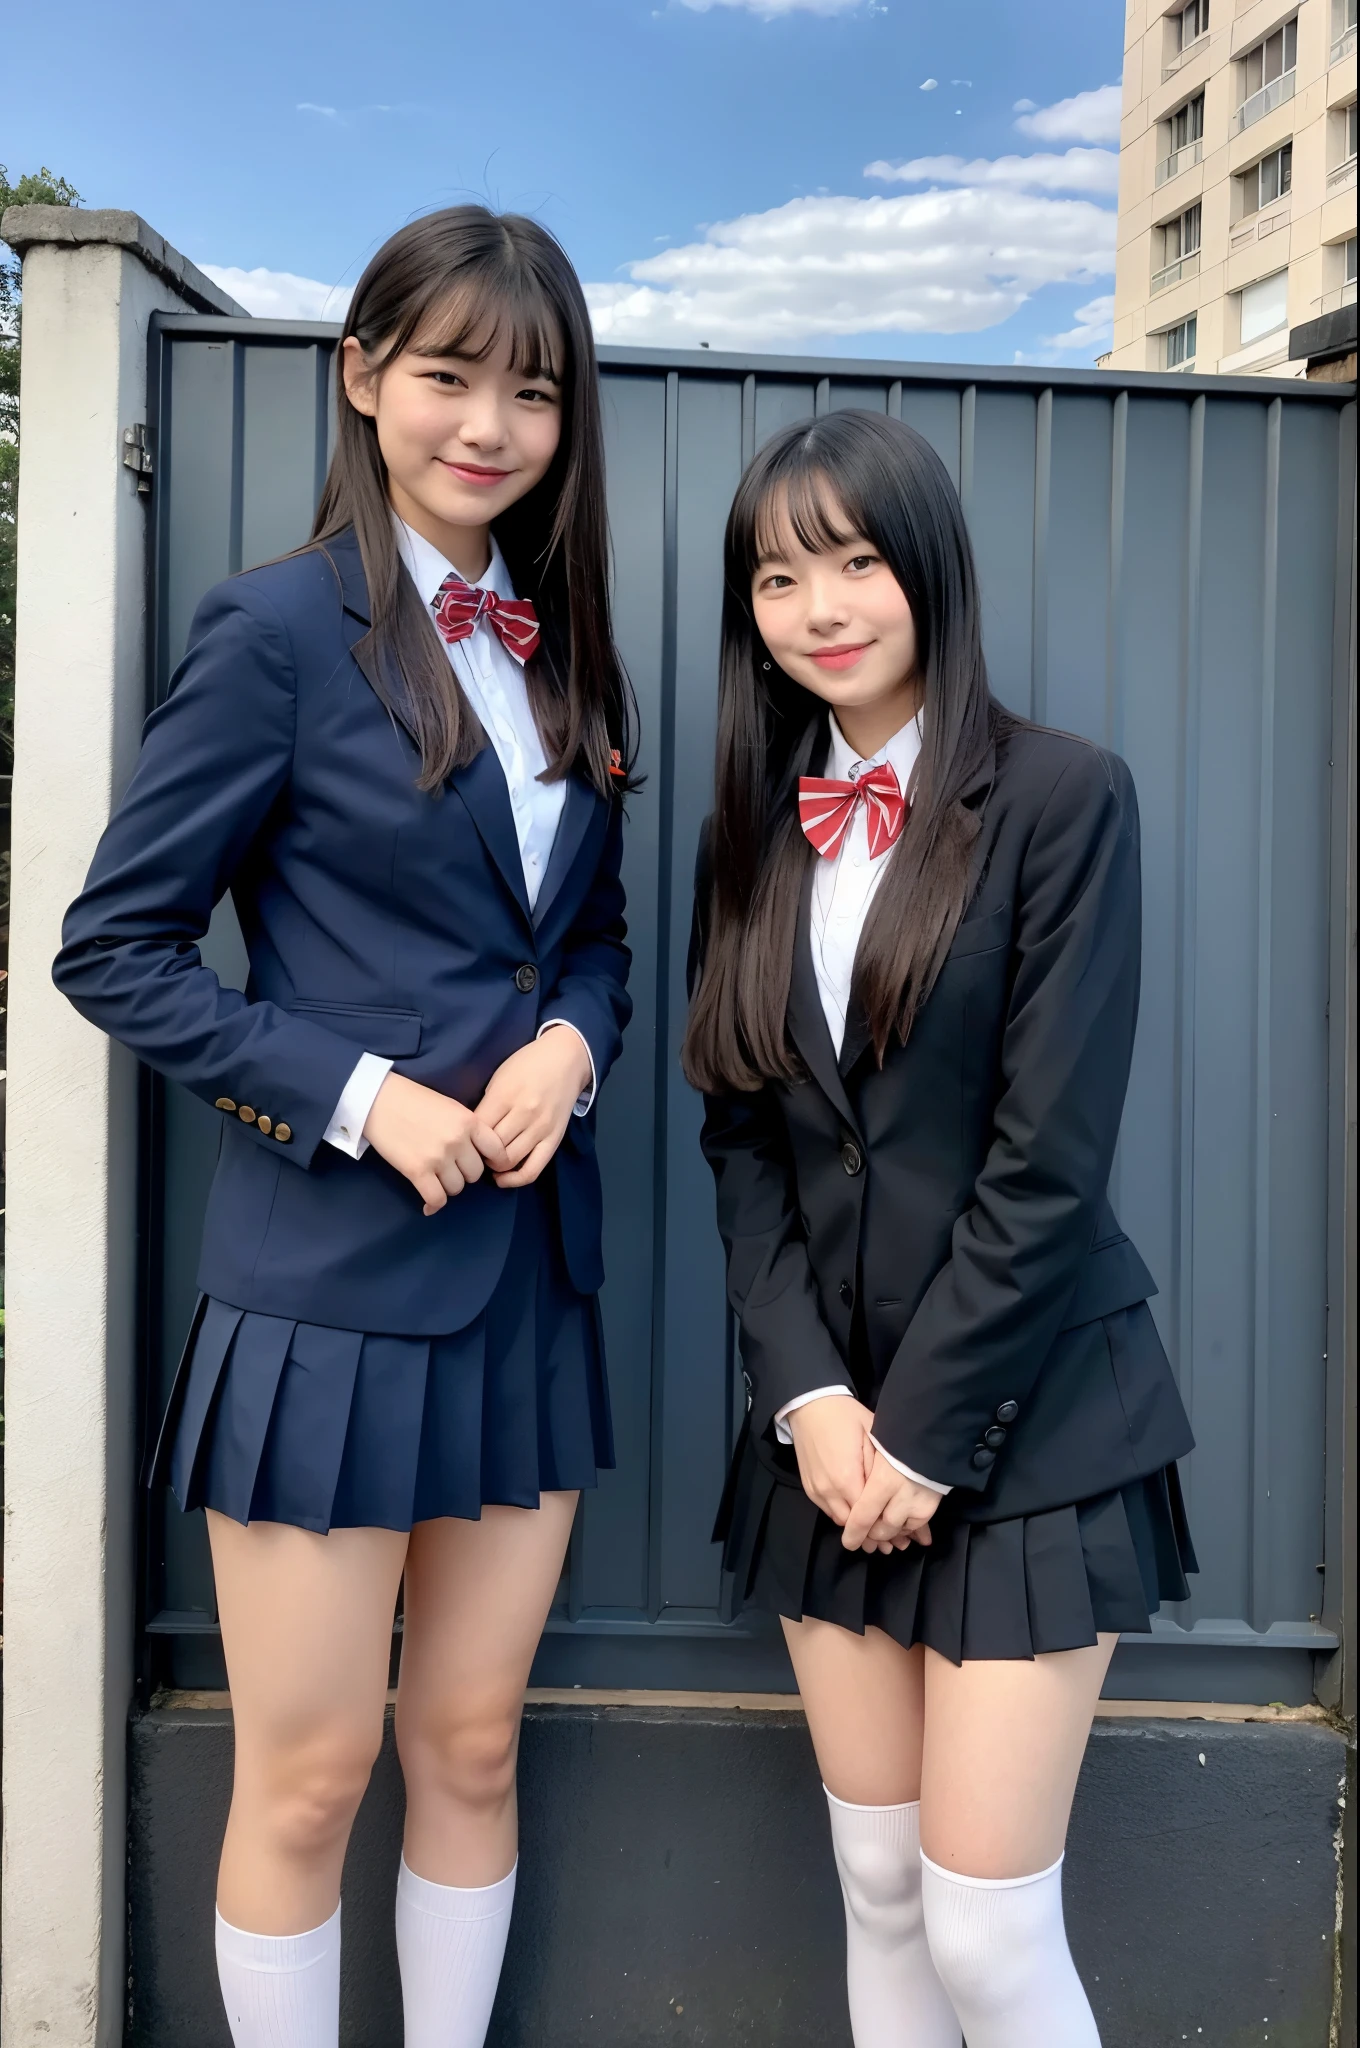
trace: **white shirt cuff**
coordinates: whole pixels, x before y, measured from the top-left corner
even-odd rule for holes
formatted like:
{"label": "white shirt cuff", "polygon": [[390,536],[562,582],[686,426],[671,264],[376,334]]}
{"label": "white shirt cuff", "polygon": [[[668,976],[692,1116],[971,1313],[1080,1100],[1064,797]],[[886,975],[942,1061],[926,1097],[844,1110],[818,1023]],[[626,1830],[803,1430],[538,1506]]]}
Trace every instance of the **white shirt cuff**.
{"label": "white shirt cuff", "polygon": [[584,1035],[570,1020],[551,1018],[543,1021],[536,1036],[540,1038],[550,1029],[564,1026],[575,1031],[585,1050],[590,1067],[591,1079],[589,1086],[578,1097],[573,1109],[573,1116],[584,1117],[593,1105],[598,1087],[598,1078],[592,1051]]}
{"label": "white shirt cuff", "polygon": [[951,1485],[939,1483],[925,1477],[889,1454],[871,1433],[869,1438],[881,1456],[900,1474],[913,1482],[942,1497],[948,1495],[953,1489]]}
{"label": "white shirt cuff", "polygon": [[804,1394],[785,1404],[774,1416],[776,1438],[784,1446],[792,1446],[794,1440],[786,1420],[795,1410],[819,1399],[831,1396],[855,1397],[853,1390],[842,1385],[831,1385]]}
{"label": "white shirt cuff", "polygon": [[362,1158],[368,1147],[368,1140],[361,1135],[377,1095],[393,1065],[391,1060],[365,1052],[360,1057],[347,1083],[324,1135],[324,1141],[356,1160]]}

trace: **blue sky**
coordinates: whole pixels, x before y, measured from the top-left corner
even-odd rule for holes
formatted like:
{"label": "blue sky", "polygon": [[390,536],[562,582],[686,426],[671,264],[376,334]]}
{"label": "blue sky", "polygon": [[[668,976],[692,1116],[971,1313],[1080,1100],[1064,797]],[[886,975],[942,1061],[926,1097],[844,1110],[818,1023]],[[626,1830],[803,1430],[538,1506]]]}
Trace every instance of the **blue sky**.
{"label": "blue sky", "polygon": [[512,4],[249,0],[211,8],[161,0],[70,0],[59,21],[21,9],[6,27],[7,90],[0,153],[12,176],[44,163],[73,180],[88,205],[132,208],[255,311],[330,316],[381,239],[412,214],[470,197],[535,214],[562,239],[586,283],[602,339],[934,360],[1088,362],[1106,343],[1114,248],[1115,158],[1123,5],[1108,0],[658,0],[512,0]]}

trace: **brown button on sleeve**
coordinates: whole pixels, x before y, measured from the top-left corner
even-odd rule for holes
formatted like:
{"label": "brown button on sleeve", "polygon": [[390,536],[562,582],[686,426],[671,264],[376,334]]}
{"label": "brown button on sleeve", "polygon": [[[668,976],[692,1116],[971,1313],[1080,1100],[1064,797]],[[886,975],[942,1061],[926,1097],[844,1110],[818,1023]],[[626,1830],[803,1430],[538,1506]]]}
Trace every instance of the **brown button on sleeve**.
{"label": "brown button on sleeve", "polygon": [[278,1141],[284,1143],[289,1142],[292,1136],[291,1128],[285,1121],[274,1124],[273,1134]]}
{"label": "brown button on sleeve", "polygon": [[236,1111],[237,1105],[232,1098],[224,1096],[217,1098],[215,1105],[220,1111],[231,1113]]}
{"label": "brown button on sleeve", "polygon": [[266,1113],[261,1113],[257,1119],[257,1127],[262,1134],[268,1136],[273,1128],[272,1120]]}
{"label": "brown button on sleeve", "polygon": [[253,1107],[243,1104],[238,1109],[238,1116],[244,1123],[253,1123],[256,1119],[256,1113]]}

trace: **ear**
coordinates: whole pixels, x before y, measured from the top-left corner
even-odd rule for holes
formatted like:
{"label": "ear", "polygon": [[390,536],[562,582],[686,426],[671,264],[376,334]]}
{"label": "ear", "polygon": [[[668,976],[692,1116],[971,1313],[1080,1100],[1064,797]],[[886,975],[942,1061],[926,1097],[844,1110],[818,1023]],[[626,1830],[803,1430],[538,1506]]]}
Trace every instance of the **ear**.
{"label": "ear", "polygon": [[365,356],[362,346],[357,337],[351,335],[342,342],[341,366],[346,396],[352,407],[360,413],[371,418],[377,415],[377,379]]}

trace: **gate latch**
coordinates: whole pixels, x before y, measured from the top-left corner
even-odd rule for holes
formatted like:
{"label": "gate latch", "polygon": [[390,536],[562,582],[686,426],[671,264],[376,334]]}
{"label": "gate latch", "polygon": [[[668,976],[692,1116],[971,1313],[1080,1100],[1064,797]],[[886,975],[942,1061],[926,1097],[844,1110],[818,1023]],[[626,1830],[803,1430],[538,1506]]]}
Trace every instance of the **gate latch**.
{"label": "gate latch", "polygon": [[150,496],[153,470],[153,458],[146,425],[139,422],[125,428],[123,432],[123,465],[137,474],[137,492],[140,497]]}

